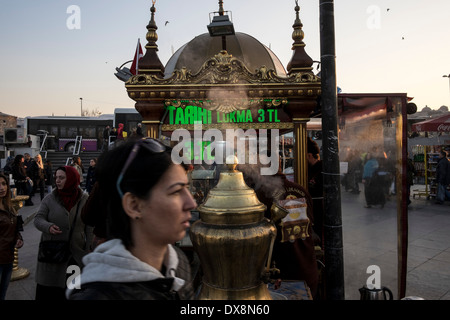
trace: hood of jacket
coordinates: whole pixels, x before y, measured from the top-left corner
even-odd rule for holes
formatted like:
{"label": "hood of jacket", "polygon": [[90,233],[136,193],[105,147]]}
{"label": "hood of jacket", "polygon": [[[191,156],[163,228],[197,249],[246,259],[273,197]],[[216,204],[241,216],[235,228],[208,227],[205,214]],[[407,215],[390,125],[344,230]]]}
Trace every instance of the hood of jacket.
{"label": "hood of jacket", "polygon": [[185,282],[183,279],[176,277],[176,270],[179,262],[177,253],[171,245],[168,245],[168,249],[163,263],[166,268],[166,273],[162,274],[159,270],[140,260],[127,250],[120,239],[115,239],[104,242],[100,245],[92,252],[83,257],[84,267],[79,279],[81,285],[93,282],[142,282],[149,281],[161,278],[174,278],[172,289],[176,291],[183,286]]}

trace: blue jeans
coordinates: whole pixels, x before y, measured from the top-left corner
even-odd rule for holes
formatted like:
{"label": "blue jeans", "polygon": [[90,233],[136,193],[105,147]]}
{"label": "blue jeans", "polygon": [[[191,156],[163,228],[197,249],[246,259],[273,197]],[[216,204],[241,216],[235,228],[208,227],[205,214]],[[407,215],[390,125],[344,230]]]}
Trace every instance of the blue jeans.
{"label": "blue jeans", "polygon": [[450,199],[450,192],[448,191],[446,186],[440,183],[438,185],[437,195],[436,196],[436,200],[440,202],[444,202],[446,197]]}
{"label": "blue jeans", "polygon": [[7,289],[9,285],[12,273],[13,266],[12,262],[8,264],[0,264],[0,300],[5,300],[6,294]]}

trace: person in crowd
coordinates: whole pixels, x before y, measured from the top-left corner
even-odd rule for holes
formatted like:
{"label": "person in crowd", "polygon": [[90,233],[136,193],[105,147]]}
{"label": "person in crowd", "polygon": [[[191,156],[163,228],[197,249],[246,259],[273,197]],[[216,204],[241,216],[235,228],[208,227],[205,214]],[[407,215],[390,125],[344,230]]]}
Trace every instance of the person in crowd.
{"label": "person in crowd", "polygon": [[443,149],[439,152],[439,157],[438,162],[436,168],[436,175],[437,191],[435,204],[444,204],[446,198],[450,199],[450,191],[447,190],[447,187],[450,183],[450,163],[448,157],[447,151]]}
{"label": "person in crowd", "polygon": [[365,159],[365,163],[363,169],[363,174],[362,181],[364,185],[364,191],[366,203],[365,208],[370,208],[374,205],[378,204],[381,194],[384,195],[384,191],[378,188],[377,183],[378,176],[377,171],[379,168],[379,164],[377,158],[373,154],[373,152],[367,152]]}
{"label": "person in crowd", "polygon": [[114,146],[117,139],[117,129],[116,127],[112,127],[110,133],[110,137],[109,137],[111,145],[112,143]]}
{"label": "person in crowd", "polygon": [[24,158],[23,167],[25,168],[26,174],[29,178],[30,177],[32,182],[29,187],[31,189],[29,193],[30,198],[32,198],[33,197],[35,193],[33,176],[31,170],[32,172],[32,165],[34,161],[34,160],[29,153],[24,153]]}
{"label": "person in crowd", "polygon": [[344,183],[345,190],[350,192],[354,194],[360,194],[359,185],[359,178],[362,167],[362,162],[357,150],[350,150],[346,159],[348,163],[348,170],[346,175],[345,173],[345,185]]}
{"label": "person in crowd", "polygon": [[93,204],[87,215],[98,215],[97,226],[106,229],[106,240],[82,259],[85,265],[80,277],[81,289],[68,289],[66,293],[69,300],[148,300],[171,299],[193,299],[194,295],[191,270],[187,256],[174,244],[185,236],[191,217],[191,211],[197,206],[188,188],[188,178],[184,167],[173,163],[171,156],[171,149],[155,139],[141,139],[136,142],[131,140],[117,146],[110,151],[100,156],[96,173],[96,188]]}
{"label": "person in crowd", "polygon": [[52,164],[50,160],[47,160],[44,168],[45,176],[45,184],[47,188],[47,193],[49,194],[51,193],[54,186],[54,179],[53,168]]}
{"label": "person in crowd", "polygon": [[131,134],[130,134],[126,137],[129,139],[138,139],[143,137],[138,137],[137,134],[137,129],[138,128],[134,127],[132,128],[131,129]]}
{"label": "person in crowd", "polygon": [[33,194],[35,193],[38,187],[39,187],[40,194],[40,198],[41,200],[44,198],[45,194],[45,172],[44,165],[42,160],[42,156],[38,153],[34,158],[34,160],[31,165],[31,173],[33,181]]}
{"label": "person in crowd", "polygon": [[30,197],[25,201],[25,206],[33,206],[34,204],[32,201],[30,196],[32,188],[32,179],[28,176],[24,167],[24,156],[20,154],[15,156],[13,165],[12,166],[12,176],[14,181],[15,187],[16,185],[18,195],[25,195]]}
{"label": "person in crowd", "polygon": [[407,162],[407,166],[406,170],[407,174],[407,205],[410,205],[411,203],[410,195],[411,193],[411,186],[415,185],[414,184],[414,177],[416,174],[416,170],[413,162],[411,158],[409,158],[409,154],[408,153]]}
{"label": "person in crowd", "polygon": [[379,166],[377,173],[375,181],[378,185],[379,188],[383,191],[383,195],[380,199],[380,203],[383,207],[384,203],[390,198],[391,193],[391,189],[394,191],[391,185],[395,185],[395,158],[393,153],[390,149],[386,152],[382,150],[379,150],[377,159]]}
{"label": "person in crowd", "polygon": [[124,138],[124,125],[123,123],[119,123],[118,126],[117,130],[117,134],[116,143],[118,143],[123,142]]}
{"label": "person in crowd", "polygon": [[95,176],[95,172],[97,160],[97,158],[94,158],[90,159],[90,165],[87,172],[86,181],[86,190],[89,194],[90,193],[92,189],[96,179]]}
{"label": "person in crowd", "polygon": [[81,269],[83,266],[82,257],[89,252],[88,246],[92,241],[92,227],[86,226],[81,219],[81,211],[88,198],[88,194],[81,189],[80,184],[80,177],[77,170],[72,166],[64,166],[56,168],[55,177],[55,181],[56,187],[51,194],[43,199],[34,219],[34,224],[37,229],[42,232],[40,242],[51,240],[52,241],[62,240],[69,241],[69,234],[71,234],[70,243],[70,249],[71,257],[67,261],[59,263],[37,262],[35,279],[36,283],[36,300],[65,300],[65,295],[67,268],[70,265],[78,265]]}
{"label": "person in crowd", "polygon": [[136,133],[137,137],[140,138],[144,137],[144,135],[142,129],[142,124],[140,123],[137,124]]}
{"label": "person in crowd", "polygon": [[5,300],[6,294],[12,274],[15,248],[21,248],[23,245],[23,240],[20,231],[23,231],[22,222],[11,202],[11,193],[9,179],[6,175],[0,173],[0,300]]}
{"label": "person in crowd", "polygon": [[82,164],[81,157],[79,156],[73,156],[71,165],[74,167],[75,167],[79,174],[80,178],[80,185],[83,183],[84,179],[83,175],[84,173],[84,168]]}
{"label": "person in crowd", "polygon": [[103,139],[102,142],[102,146],[101,151],[103,152],[108,150],[109,146],[109,138],[111,129],[109,125],[107,125],[103,131],[102,135]]}
{"label": "person in crowd", "polygon": [[14,156],[9,156],[7,159],[5,166],[2,169],[3,173],[7,176],[12,173],[12,166],[14,162]]}
{"label": "person in crowd", "polygon": [[24,153],[24,164],[23,164],[28,176],[31,176],[30,172],[31,168],[31,165],[33,161],[30,154],[28,153]]}
{"label": "person in crowd", "polygon": [[307,150],[308,172],[308,191],[312,198],[313,202],[314,223],[313,227],[316,234],[323,240],[324,199],[323,180],[323,164],[320,158],[320,149],[317,143],[311,138],[307,136]]}

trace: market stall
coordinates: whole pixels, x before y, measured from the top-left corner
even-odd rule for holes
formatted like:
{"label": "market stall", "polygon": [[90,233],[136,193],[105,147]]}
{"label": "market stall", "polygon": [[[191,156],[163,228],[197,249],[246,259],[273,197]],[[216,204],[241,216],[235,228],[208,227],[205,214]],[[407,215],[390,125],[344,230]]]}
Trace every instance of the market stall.
{"label": "market stall", "polygon": [[436,197],[436,183],[435,178],[437,161],[440,149],[450,146],[450,112],[438,117],[412,124],[411,128],[413,132],[419,133],[418,136],[408,139],[409,151],[413,157],[416,173],[416,184],[425,186],[424,190],[416,188],[412,190],[413,198],[423,196],[428,199]]}
{"label": "market stall", "polygon": [[[141,115],[147,131],[146,136],[169,142],[173,148],[172,157],[177,161],[192,165],[190,176],[190,190],[199,205],[186,238],[181,241],[180,247],[187,253],[197,253],[201,266],[199,299],[270,299],[265,282],[272,279],[260,279],[261,275],[276,272],[270,263],[270,248],[274,233],[272,224],[267,222],[266,210],[271,208],[257,202],[256,192],[246,185],[242,171],[247,168],[246,178],[256,182],[265,181],[264,177],[274,175],[278,172],[280,135],[292,132],[293,179],[302,186],[307,187],[307,123],[321,93],[321,79],[313,73],[313,60],[305,53],[302,26],[299,17],[299,6],[295,7],[294,42],[292,59],[286,69],[271,50],[254,38],[242,32],[234,32],[217,38],[209,33],[200,34],[177,51],[164,66],[158,57],[155,11],[155,2],[153,2],[147,36],[146,52],[139,62],[138,72],[127,81],[125,85],[130,98],[136,101],[135,108]],[[256,223],[258,228],[255,237],[249,237]],[[219,12],[223,11],[223,3],[219,2]],[[233,163],[233,168],[228,167],[230,159]],[[245,263],[244,258],[252,260]],[[259,237],[263,233],[268,236]]]}

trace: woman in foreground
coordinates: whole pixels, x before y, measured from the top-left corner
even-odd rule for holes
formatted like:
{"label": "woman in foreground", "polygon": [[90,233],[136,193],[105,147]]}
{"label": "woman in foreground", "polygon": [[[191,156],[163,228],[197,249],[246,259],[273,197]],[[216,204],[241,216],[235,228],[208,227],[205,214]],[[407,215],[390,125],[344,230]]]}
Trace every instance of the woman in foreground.
{"label": "woman in foreground", "polygon": [[87,208],[87,214],[96,216],[96,228],[103,224],[106,230],[106,241],[97,246],[94,251],[83,258],[85,266],[80,276],[80,289],[68,289],[66,293],[69,300],[148,300],[171,299],[193,299],[194,296],[189,262],[184,253],[173,244],[185,236],[191,217],[190,211],[197,206],[188,189],[188,179],[184,167],[173,163],[171,159],[171,149],[155,139],[143,139],[122,144],[102,155],[97,165],[96,173],[98,188],[91,208]]}

